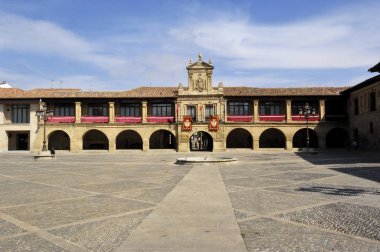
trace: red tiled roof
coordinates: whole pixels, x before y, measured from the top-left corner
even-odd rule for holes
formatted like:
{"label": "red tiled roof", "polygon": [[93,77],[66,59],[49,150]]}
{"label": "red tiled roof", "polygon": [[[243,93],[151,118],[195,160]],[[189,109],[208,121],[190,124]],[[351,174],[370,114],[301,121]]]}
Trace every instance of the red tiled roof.
{"label": "red tiled roof", "polygon": [[143,98],[162,98],[160,97],[167,98],[173,98],[177,97],[178,89],[177,87],[138,87],[140,88],[133,89],[125,92],[126,97]]}
{"label": "red tiled roof", "polygon": [[294,88],[266,88],[244,87],[224,87],[224,96],[337,96],[341,94],[339,93],[349,87],[316,87]]}
{"label": "red tiled roof", "polygon": [[[82,91],[79,89],[34,89],[27,91],[15,88],[8,88],[0,89],[0,99],[20,99],[59,98],[177,98],[178,87],[141,87],[126,91],[92,92]],[[244,97],[275,96],[338,96],[344,90],[348,89],[348,87],[318,87],[296,88],[266,88],[244,87],[224,87],[224,96],[240,96]]]}
{"label": "red tiled roof", "polygon": [[23,96],[26,92],[26,91],[16,88],[0,88],[0,98],[19,98]]}

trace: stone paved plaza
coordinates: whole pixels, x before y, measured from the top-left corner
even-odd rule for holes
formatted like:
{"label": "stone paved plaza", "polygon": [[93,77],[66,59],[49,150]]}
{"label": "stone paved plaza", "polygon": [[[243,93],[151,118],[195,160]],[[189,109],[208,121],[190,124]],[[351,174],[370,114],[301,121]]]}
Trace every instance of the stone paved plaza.
{"label": "stone paved plaza", "polygon": [[[57,159],[34,161],[30,153],[0,153],[0,251],[237,251],[230,246],[235,240],[227,241],[205,247],[195,243],[181,248],[178,239],[183,239],[181,232],[195,241],[198,235],[216,241],[221,237],[211,235],[215,231],[232,232],[242,239],[245,251],[380,251],[380,154],[373,152],[334,152],[311,155],[281,151],[255,152],[245,150],[220,153],[199,152],[186,154],[154,151],[145,152],[127,151],[114,154],[98,153],[72,154],[58,153]],[[236,229],[218,224],[204,220],[203,235],[195,229],[189,233],[190,223],[179,226],[174,238],[166,229],[166,223],[175,223],[171,218],[182,218],[179,206],[191,209],[186,214],[195,221],[206,217],[201,213],[210,214],[201,207],[218,208],[219,198],[206,198],[208,190],[213,190],[223,199],[227,199],[228,205],[221,206],[233,214],[225,216],[225,222],[236,225]],[[175,158],[206,155],[210,157],[222,157],[227,156],[239,158],[237,162],[228,164],[189,165],[175,165]],[[142,241],[153,243],[156,249],[149,248],[129,250],[129,245],[138,243],[140,234],[144,234]],[[163,234],[155,239],[149,223],[156,223],[154,228]],[[154,239],[178,243],[170,249],[170,245],[156,243]],[[209,180],[202,180],[203,169]],[[157,216],[163,220],[161,227]],[[200,202],[203,196],[206,202]]]}

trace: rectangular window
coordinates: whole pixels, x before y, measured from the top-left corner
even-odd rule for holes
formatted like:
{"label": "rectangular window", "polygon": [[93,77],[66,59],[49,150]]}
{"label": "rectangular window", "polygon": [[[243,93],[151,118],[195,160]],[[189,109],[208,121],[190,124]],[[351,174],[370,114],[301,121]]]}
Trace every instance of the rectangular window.
{"label": "rectangular window", "polygon": [[292,101],[292,115],[298,115],[301,108],[302,110],[307,102],[308,103],[311,109],[315,109],[316,114],[319,114],[319,106],[318,102],[314,101]]}
{"label": "rectangular window", "polygon": [[263,115],[280,115],[284,114],[284,103],[282,102],[260,102],[260,114]]}
{"label": "rectangular window", "polygon": [[30,106],[28,105],[12,105],[12,123],[30,123]]}
{"label": "rectangular window", "polygon": [[251,115],[250,107],[248,102],[230,102],[228,105],[228,115]]}
{"label": "rectangular window", "polygon": [[156,104],[152,104],[151,116],[158,116],[167,117],[172,116],[172,104],[170,103],[154,103]]}
{"label": "rectangular window", "polygon": [[75,116],[75,108],[74,104],[64,103],[62,104],[55,104],[54,106],[53,115],[56,116]]}
{"label": "rectangular window", "polygon": [[108,116],[108,104],[88,104],[88,116]]}
{"label": "rectangular window", "polygon": [[355,98],[354,101],[354,114],[357,115],[359,114],[359,102],[357,98]]}
{"label": "rectangular window", "polygon": [[213,105],[206,105],[205,108],[205,118],[206,120],[210,120],[212,115],[215,115],[215,110],[214,112],[215,108],[214,110],[215,106]]}
{"label": "rectangular window", "polygon": [[369,110],[372,111],[376,111],[376,94],[377,93],[374,92],[370,93],[369,98]]}
{"label": "rectangular window", "polygon": [[129,103],[122,103],[124,104],[120,104],[120,116],[129,116],[140,117],[141,115],[141,104]]}
{"label": "rectangular window", "polygon": [[187,106],[187,115],[190,116],[191,116],[193,122],[196,122],[196,106]]}

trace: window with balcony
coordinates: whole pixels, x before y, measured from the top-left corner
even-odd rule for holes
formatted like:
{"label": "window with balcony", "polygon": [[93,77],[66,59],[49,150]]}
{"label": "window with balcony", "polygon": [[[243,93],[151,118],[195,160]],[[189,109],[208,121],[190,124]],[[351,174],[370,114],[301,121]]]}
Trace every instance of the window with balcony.
{"label": "window with balcony", "polygon": [[237,101],[235,102],[229,102],[228,105],[228,110],[227,121],[232,122],[251,122],[252,120],[252,113],[250,103],[245,101]]}
{"label": "window with balcony", "polygon": [[55,103],[53,112],[54,116],[59,116],[63,117],[70,116],[75,116],[75,109],[74,104],[68,104],[64,103],[62,104],[56,104]]}
{"label": "window with balcony", "polygon": [[292,115],[298,115],[301,108],[302,110],[307,102],[308,103],[310,107],[310,108],[315,109],[316,114],[319,114],[319,105],[317,101],[308,101],[304,100],[306,101],[292,101]]}
{"label": "window with balcony", "polygon": [[170,103],[153,103],[151,109],[151,116],[163,117],[167,117],[172,116],[172,104]]}
{"label": "window with balcony", "polygon": [[141,104],[135,103],[123,103],[125,104],[120,104],[120,116],[131,117],[140,117],[141,115]]}
{"label": "window with balcony", "polygon": [[190,116],[191,116],[192,120],[192,122],[196,122],[196,106],[187,106],[187,115]]}
{"label": "window with balcony", "polygon": [[75,121],[75,108],[74,104],[70,103],[62,103],[60,104],[54,104],[53,114],[54,115],[47,118],[48,122],[57,123],[74,123]]}
{"label": "window with balcony", "polygon": [[108,116],[108,104],[88,104],[88,116]]}
{"label": "window with balcony", "polygon": [[260,102],[260,115],[280,115],[284,114],[284,103],[282,102],[272,102],[268,101],[270,102]]}
{"label": "window with balcony", "polygon": [[285,119],[285,109],[284,102],[270,101],[259,102],[259,120],[262,121],[284,121]]}
{"label": "window with balcony", "polygon": [[215,115],[215,112],[214,105],[206,105],[205,108],[205,120],[207,120],[207,121],[211,119],[211,116]]}
{"label": "window with balcony", "polygon": [[376,111],[376,94],[377,93],[373,92],[371,94],[370,92],[369,99],[369,111]]}
{"label": "window with balcony", "polygon": [[11,122],[14,123],[30,123],[30,106],[28,105],[12,105],[12,115]]}
{"label": "window with balcony", "polygon": [[247,102],[230,102],[228,105],[228,109],[229,115],[251,115],[249,103]]}

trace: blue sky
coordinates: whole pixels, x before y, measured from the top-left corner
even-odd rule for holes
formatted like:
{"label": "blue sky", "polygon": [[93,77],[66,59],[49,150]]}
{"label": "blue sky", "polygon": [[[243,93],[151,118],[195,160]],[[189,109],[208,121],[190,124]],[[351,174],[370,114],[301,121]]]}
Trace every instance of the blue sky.
{"label": "blue sky", "polygon": [[14,87],[25,89],[58,87],[67,88],[75,87],[84,90],[126,90],[140,86],[177,86],[180,81],[187,86],[186,67],[191,57],[195,61],[199,52],[205,60],[211,60],[214,66],[213,83],[223,82],[225,86],[282,87],[339,86],[353,85],[374,75],[366,70],[380,61],[380,34],[378,30],[380,0],[266,0],[234,1],[142,0],[138,1],[118,0],[0,0],[0,80],[5,80]]}

